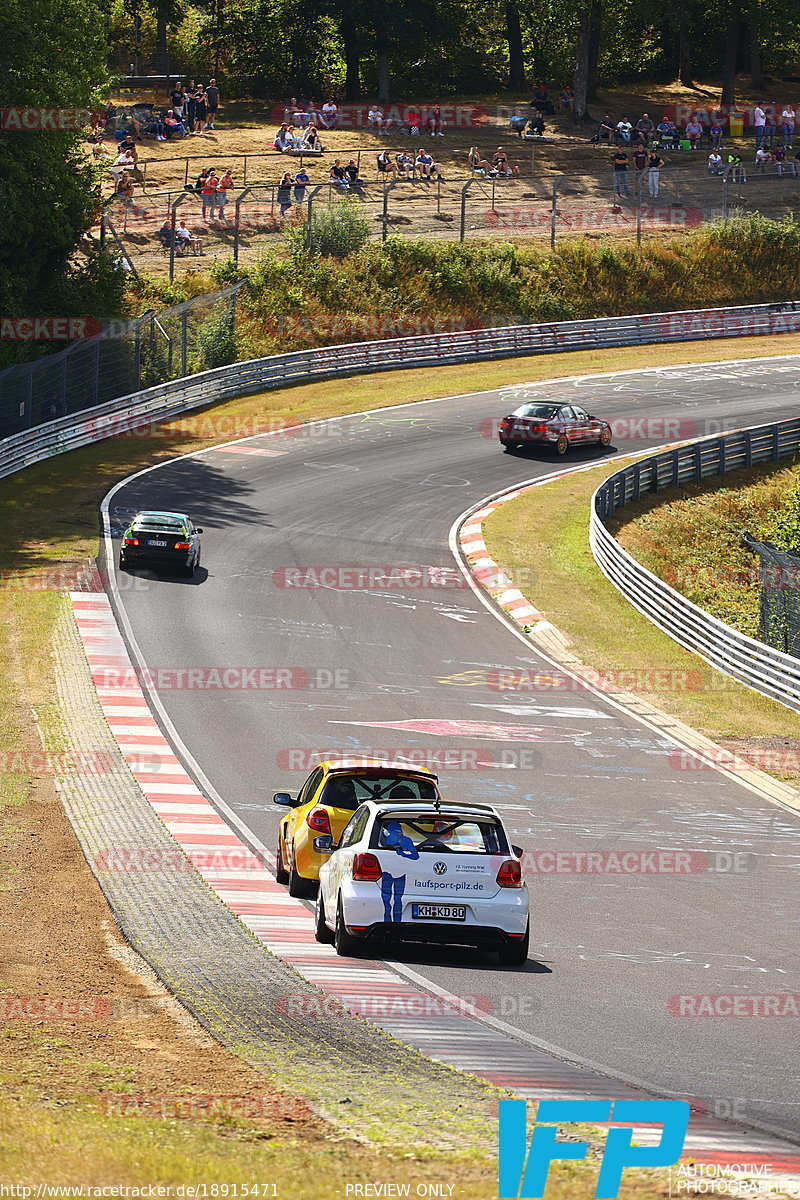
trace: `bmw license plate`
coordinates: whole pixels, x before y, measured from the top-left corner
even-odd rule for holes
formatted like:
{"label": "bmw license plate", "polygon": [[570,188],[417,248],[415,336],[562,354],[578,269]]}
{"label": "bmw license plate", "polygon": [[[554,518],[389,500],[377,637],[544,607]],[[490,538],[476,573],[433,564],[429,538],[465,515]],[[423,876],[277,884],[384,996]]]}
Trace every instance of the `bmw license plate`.
{"label": "bmw license plate", "polygon": [[464,921],[466,916],[466,907],[462,905],[428,904],[412,904],[412,919],[433,919],[459,921]]}
{"label": "bmw license plate", "polygon": [[166,548],[168,544],[166,540],[148,540],[148,545],[150,546]]}

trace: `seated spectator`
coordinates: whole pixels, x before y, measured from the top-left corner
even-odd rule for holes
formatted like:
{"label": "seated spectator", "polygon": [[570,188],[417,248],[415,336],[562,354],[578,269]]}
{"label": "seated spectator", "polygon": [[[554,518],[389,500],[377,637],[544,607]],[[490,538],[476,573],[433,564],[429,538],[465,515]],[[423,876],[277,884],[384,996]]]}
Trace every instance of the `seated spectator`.
{"label": "seated spectator", "polygon": [[756,168],[759,174],[765,173],[766,167],[772,160],[770,150],[760,146],[756,152],[755,159]]}
{"label": "seated spectator", "polygon": [[472,146],[469,151],[467,160],[469,168],[474,171],[483,171],[488,173],[492,169],[492,165],[484,158],[482,158],[476,146]]}
{"label": "seated spectator", "polygon": [[426,125],[431,137],[436,136],[444,136],[443,129],[443,125],[440,105],[435,104],[431,109],[427,117]]}
{"label": "seated spectator", "polygon": [[329,182],[334,185],[337,189],[343,191],[348,190],[348,183],[345,169],[341,166],[339,158],[336,158],[329,172]]}
{"label": "seated spectator", "polygon": [[690,120],[686,123],[685,130],[686,136],[690,143],[690,150],[696,150],[700,144],[703,134],[703,125],[696,119],[696,114],[692,114]]}
{"label": "seated spectator", "polygon": [[746,172],[741,155],[732,151],[727,157],[727,162],[730,168],[729,177],[732,182],[747,182]]}
{"label": "seated spectator", "polygon": [[631,142],[632,128],[632,124],[625,116],[616,124],[616,132],[618,141],[627,144]]}
{"label": "seated spectator", "polygon": [[376,158],[378,173],[389,173],[396,177],[398,170],[398,165],[391,157],[385,148]]}
{"label": "seated spectator", "polygon": [[[282,123],[278,130],[273,142],[273,148],[282,153],[292,144],[293,137],[290,133],[290,126],[286,123]],[[292,130],[295,127],[291,126]]]}
{"label": "seated spectator", "polygon": [[539,136],[543,136],[545,131],[545,125],[543,117],[538,110],[530,119],[526,136],[534,135]]}
{"label": "seated spectator", "polygon": [[368,128],[376,130],[380,133],[384,133],[384,115],[382,109],[375,104],[371,104],[368,113]]}
{"label": "seated spectator", "polygon": [[718,151],[712,148],[712,149],[708,157],[708,169],[711,174],[720,175],[723,173],[722,158]]}
{"label": "seated spectator", "polygon": [[284,108],[284,123],[288,125],[293,120],[295,113],[300,110],[300,105],[296,97],[291,97],[291,98]]}
{"label": "seated spectator", "polygon": [[506,153],[502,147],[499,147],[493,156],[491,174],[496,176],[501,175],[509,177],[519,173],[518,168],[512,167],[509,163]]}
{"label": "seated spectator", "polygon": [[411,157],[403,152],[401,152],[395,155],[395,161],[397,165],[398,173],[401,178],[407,178],[413,173],[414,161]]}
{"label": "seated spectator", "polygon": [[351,158],[345,168],[345,172],[350,188],[355,191],[360,192],[362,185],[362,181],[359,175],[359,168],[355,159]]}
{"label": "seated spectator", "polygon": [[591,140],[596,144],[606,142],[610,145],[614,135],[615,127],[610,116],[606,113],[599,125],[596,133]]}
{"label": "seated spectator", "polygon": [[132,135],[128,133],[121,142],[119,146],[119,152],[126,152],[132,156],[134,164],[138,163],[138,151]]}
{"label": "seated spectator", "polygon": [[677,148],[678,138],[678,134],[674,122],[665,118],[659,124],[656,130],[659,136],[659,143],[662,148],[671,149]]}
{"label": "seated spectator", "polygon": [[517,115],[515,114],[510,117],[509,123],[512,130],[514,132],[521,138],[528,124],[528,118],[523,115]]}
{"label": "seated spectator", "polygon": [[175,231],[176,245],[176,250],[180,245],[182,253],[185,253],[188,249],[192,249],[196,253],[202,253],[203,244],[202,240],[191,233],[182,219]]}
{"label": "seated spectator", "polygon": [[338,114],[338,108],[333,100],[328,100],[323,104],[321,112],[322,122],[325,128],[330,129],[337,128],[339,119]]}
{"label": "seated spectator", "polygon": [[654,129],[654,124],[647,113],[643,113],[642,117],[636,123],[636,130],[639,136],[639,141],[646,146],[653,135]]}
{"label": "seated spectator", "polygon": [[178,118],[173,110],[169,110],[164,118],[165,138],[168,141],[174,138],[178,140],[182,138],[186,135],[185,127],[182,121]]}
{"label": "seated spectator", "polygon": [[709,133],[711,140],[711,149],[719,152],[722,148],[723,128],[719,122],[714,120],[709,128]]}
{"label": "seated spectator", "polygon": [[786,154],[783,146],[779,144],[772,150],[771,155],[772,162],[775,165],[777,176],[782,177],[786,164]]}
{"label": "seated spectator", "polygon": [[135,166],[135,160],[132,154],[128,151],[120,150],[116,158],[109,168],[111,173],[116,181],[117,181],[132,168]]}
{"label": "seated spectator", "polygon": [[317,129],[315,125],[310,125],[306,131],[302,141],[302,147],[313,153],[322,153],[324,149],[320,140]]}
{"label": "seated spectator", "polygon": [[418,151],[414,164],[416,170],[422,179],[430,179],[434,165],[434,161],[430,155],[421,147]]}
{"label": "seated spectator", "polygon": [[574,103],[574,93],[572,87],[567,83],[559,97],[559,109],[562,111],[568,111],[572,110]]}
{"label": "seated spectator", "polygon": [[538,86],[531,103],[538,111],[549,115],[554,113],[554,107],[547,90],[541,82]]}
{"label": "seated spectator", "polygon": [[127,171],[123,170],[115,184],[115,195],[126,204],[132,204],[134,195],[134,184],[132,179]]}

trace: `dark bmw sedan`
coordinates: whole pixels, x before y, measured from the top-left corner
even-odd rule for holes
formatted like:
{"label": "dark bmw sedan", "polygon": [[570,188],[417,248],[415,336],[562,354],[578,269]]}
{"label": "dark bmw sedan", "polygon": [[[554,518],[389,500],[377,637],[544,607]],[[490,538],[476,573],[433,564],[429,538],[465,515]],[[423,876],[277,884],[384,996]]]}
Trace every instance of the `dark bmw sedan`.
{"label": "dark bmw sedan", "polygon": [[195,526],[187,515],[171,512],[145,511],[138,513],[124,533],[119,556],[119,569],[126,570],[141,564],[177,569],[189,576],[193,575],[200,561],[200,535],[204,530]]}
{"label": "dark bmw sedan", "polygon": [[612,440],[612,428],[608,422],[590,415],[581,407],[551,402],[535,402],[522,405],[500,421],[498,432],[500,442],[506,449],[540,444],[553,447],[559,455],[566,454],[570,446],[597,443],[608,447]]}

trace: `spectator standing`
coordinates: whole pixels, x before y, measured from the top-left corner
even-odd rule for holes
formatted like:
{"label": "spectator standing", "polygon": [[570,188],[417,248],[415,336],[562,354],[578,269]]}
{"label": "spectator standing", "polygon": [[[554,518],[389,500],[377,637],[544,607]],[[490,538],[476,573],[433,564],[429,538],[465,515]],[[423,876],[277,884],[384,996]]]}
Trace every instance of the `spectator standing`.
{"label": "spectator standing", "polygon": [[627,117],[623,117],[616,125],[616,130],[619,141],[625,144],[629,144],[631,140],[632,126]]}
{"label": "spectator standing", "polygon": [[766,106],[765,111],[764,140],[762,144],[771,149],[774,144],[776,129],[776,119],[777,105],[774,100],[770,105]]}
{"label": "spectator standing", "polygon": [[234,182],[230,168],[226,168],[217,185],[216,198],[216,202],[219,219],[225,222],[225,208],[228,198],[228,192],[232,190],[234,186]]}
{"label": "spectator standing", "polygon": [[186,106],[186,98],[184,86],[182,82],[178,81],[170,93],[172,109],[177,117],[182,121],[185,114]]}
{"label": "spectator standing", "polygon": [[294,184],[293,193],[295,203],[299,205],[303,203],[305,199],[306,188],[311,179],[302,165],[297,173],[294,175],[293,184]]}
{"label": "spectator standing", "polygon": [[792,149],[796,121],[795,112],[791,104],[785,105],[781,114],[782,129],[784,144],[787,149]]}
{"label": "spectator standing", "polygon": [[195,127],[194,131],[196,135],[204,136],[207,118],[207,98],[202,84],[198,84],[195,96]]}
{"label": "spectator standing", "polygon": [[621,197],[622,195],[629,196],[630,192],[628,186],[627,178],[628,164],[628,156],[621,147],[616,152],[613,158],[614,174],[615,178],[614,183],[615,194]]}
{"label": "spectator standing", "polygon": [[278,185],[276,197],[280,208],[280,215],[281,219],[285,219],[286,214],[292,206],[292,176],[286,171]]}
{"label": "spectator standing", "polygon": [[703,134],[703,126],[697,119],[696,114],[692,114],[691,118],[687,123],[685,127],[685,132],[690,144],[690,150],[696,150],[700,144]]}
{"label": "spectator standing", "polygon": [[759,101],[754,109],[753,116],[753,120],[755,135],[755,140],[756,152],[761,148],[764,137],[766,122],[766,115],[763,106],[763,101]]}
{"label": "spectator standing", "polygon": [[197,88],[195,80],[191,79],[185,91],[186,117],[188,128],[194,131],[195,123],[195,107]]}
{"label": "spectator standing", "polygon": [[209,84],[205,92],[207,101],[208,115],[208,129],[214,130],[219,104],[219,90],[216,84],[215,78],[211,78]]}
{"label": "spectator standing", "polygon": [[635,151],[633,157],[634,166],[638,174],[642,175],[647,165],[647,153],[644,146],[639,146]]}
{"label": "spectator standing", "polygon": [[653,149],[648,156],[648,187],[650,198],[657,198],[659,193],[660,175],[660,169],[665,165],[665,161]]}
{"label": "spectator standing", "polygon": [[210,168],[201,186],[202,213],[203,221],[208,219],[207,213],[210,209],[211,220],[214,218],[217,201],[216,195],[219,182],[219,178],[216,174],[214,168]]}
{"label": "spectator standing", "polygon": [[647,113],[643,113],[642,117],[636,122],[636,129],[639,133],[640,139],[646,147],[653,134],[655,126]]}

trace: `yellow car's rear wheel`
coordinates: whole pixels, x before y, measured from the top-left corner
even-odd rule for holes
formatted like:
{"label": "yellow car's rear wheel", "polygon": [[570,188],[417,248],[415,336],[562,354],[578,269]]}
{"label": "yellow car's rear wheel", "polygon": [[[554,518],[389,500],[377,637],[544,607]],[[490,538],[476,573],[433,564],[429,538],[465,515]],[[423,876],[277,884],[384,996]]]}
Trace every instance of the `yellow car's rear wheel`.
{"label": "yellow car's rear wheel", "polygon": [[318,887],[317,881],[306,879],[297,872],[294,857],[294,853],[292,848],[288,880],[288,891],[291,896],[299,898],[315,898]]}
{"label": "yellow car's rear wheel", "polygon": [[289,880],[289,873],[286,869],[284,864],[282,846],[282,839],[279,832],[276,853],[276,881],[281,884],[286,884]]}

